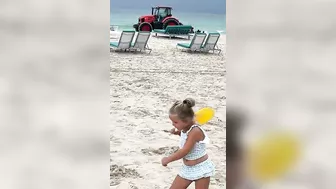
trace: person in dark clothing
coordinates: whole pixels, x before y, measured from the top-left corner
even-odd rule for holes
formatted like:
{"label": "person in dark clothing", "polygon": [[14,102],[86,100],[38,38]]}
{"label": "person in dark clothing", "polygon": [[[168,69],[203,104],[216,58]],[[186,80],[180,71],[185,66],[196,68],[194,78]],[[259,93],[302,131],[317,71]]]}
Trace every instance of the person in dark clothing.
{"label": "person in dark clothing", "polygon": [[243,166],[244,162],[243,157],[243,148],[241,142],[241,133],[243,126],[245,122],[245,119],[241,113],[236,110],[231,109],[227,110],[226,119],[226,131],[227,135],[226,142],[226,156],[227,160],[226,187],[228,189],[236,189],[243,181]]}

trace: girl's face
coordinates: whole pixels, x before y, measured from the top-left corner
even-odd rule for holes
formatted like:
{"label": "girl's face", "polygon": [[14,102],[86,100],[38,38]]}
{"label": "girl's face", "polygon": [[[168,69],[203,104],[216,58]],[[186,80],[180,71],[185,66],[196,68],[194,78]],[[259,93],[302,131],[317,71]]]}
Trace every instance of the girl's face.
{"label": "girl's face", "polygon": [[190,126],[190,125],[192,121],[193,120],[188,121],[190,120],[184,121],[179,119],[177,115],[169,115],[170,120],[171,118],[172,124],[172,125],[180,131]]}

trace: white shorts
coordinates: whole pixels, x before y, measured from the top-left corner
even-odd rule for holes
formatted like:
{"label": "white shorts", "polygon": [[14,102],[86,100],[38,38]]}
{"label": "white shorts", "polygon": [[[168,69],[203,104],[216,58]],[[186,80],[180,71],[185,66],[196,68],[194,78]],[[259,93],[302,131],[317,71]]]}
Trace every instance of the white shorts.
{"label": "white shorts", "polygon": [[188,166],[183,164],[182,168],[179,174],[178,175],[183,178],[187,180],[194,181],[203,178],[214,176],[215,172],[215,165],[208,159],[206,160],[193,166]]}

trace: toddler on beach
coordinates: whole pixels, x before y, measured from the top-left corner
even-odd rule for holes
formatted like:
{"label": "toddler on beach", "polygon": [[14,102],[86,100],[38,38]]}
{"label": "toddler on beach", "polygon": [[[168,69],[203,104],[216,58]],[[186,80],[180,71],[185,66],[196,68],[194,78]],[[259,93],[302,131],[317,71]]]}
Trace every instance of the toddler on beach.
{"label": "toddler on beach", "polygon": [[[181,159],[183,159],[183,163],[182,168],[180,172],[176,177],[171,186],[170,189],[185,189],[193,182],[195,182],[195,189],[208,189],[210,182],[210,177],[214,175],[215,170],[215,166],[209,158],[206,152],[206,145],[209,141],[209,139],[205,132],[199,125],[195,123],[194,116],[194,112],[192,108],[195,104],[195,100],[188,98],[181,102],[177,100],[169,110],[169,117],[171,120],[174,127],[171,131],[171,133],[180,136],[180,149],[168,157],[164,157],[161,161],[162,165],[165,166],[174,161]],[[176,127],[177,131],[174,131]]]}

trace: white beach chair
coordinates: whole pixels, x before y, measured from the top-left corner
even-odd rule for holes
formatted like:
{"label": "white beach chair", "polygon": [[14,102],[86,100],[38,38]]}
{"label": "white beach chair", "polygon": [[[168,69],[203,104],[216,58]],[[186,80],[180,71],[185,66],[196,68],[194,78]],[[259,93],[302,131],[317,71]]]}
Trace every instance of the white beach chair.
{"label": "white beach chair", "polygon": [[134,43],[132,43],[131,48],[131,50],[139,51],[138,50],[141,52],[142,50],[146,51],[147,50],[149,51],[149,55],[151,53],[152,49],[150,49],[148,45],[148,41],[150,37],[150,34],[152,33],[144,31],[139,31],[137,35]]}
{"label": "white beach chair", "polygon": [[204,41],[207,35],[204,33],[195,33],[193,38],[192,39],[190,43],[177,43],[177,46],[175,47],[181,47],[185,49],[187,49],[187,51],[201,51],[202,49],[201,50]]}
{"label": "white beach chair", "polygon": [[121,35],[118,42],[110,42],[110,49],[117,50],[123,50],[125,51],[130,50],[133,38],[135,34],[135,31],[129,30],[124,30],[121,34]]}
{"label": "white beach chair", "polygon": [[216,51],[218,51],[218,55],[219,53],[220,55],[221,49],[218,48],[217,43],[220,37],[220,33],[216,32],[214,33],[208,33],[208,35],[203,45],[202,46],[202,52],[207,52],[212,51],[214,53]]}

